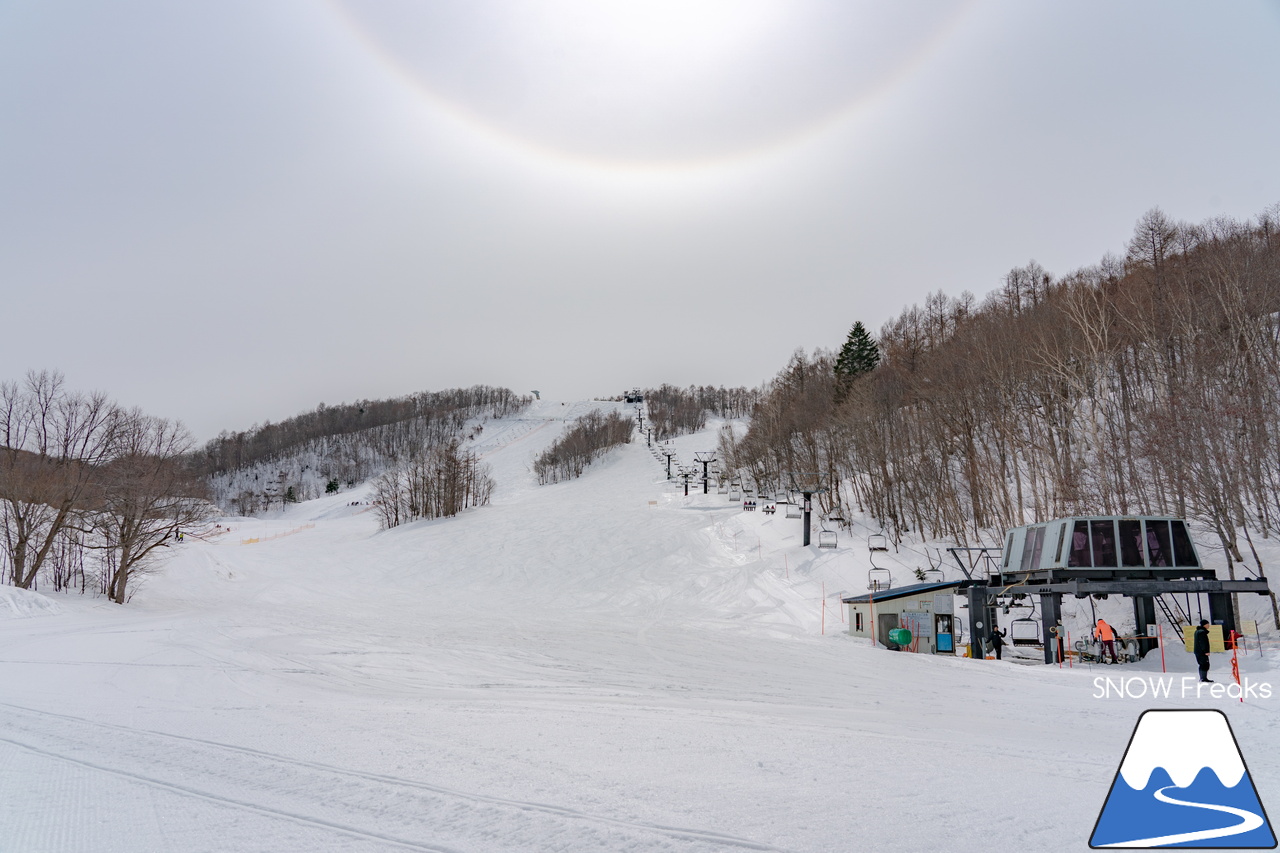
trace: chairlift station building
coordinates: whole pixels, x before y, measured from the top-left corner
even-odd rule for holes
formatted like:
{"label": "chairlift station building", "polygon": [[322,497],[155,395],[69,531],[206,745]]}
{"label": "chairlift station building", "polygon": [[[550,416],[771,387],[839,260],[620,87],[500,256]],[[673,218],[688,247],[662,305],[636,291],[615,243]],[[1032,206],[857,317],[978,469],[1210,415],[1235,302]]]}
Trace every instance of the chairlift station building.
{"label": "chairlift station building", "polygon": [[[1176,598],[1171,607],[1162,595],[1207,596],[1210,623],[1220,626],[1225,636],[1237,627],[1231,596],[1243,593],[1266,595],[1270,592],[1266,577],[1219,580],[1215,571],[1204,567],[1183,519],[1157,516],[1069,517],[1010,529],[1003,548],[949,548],[966,579],[961,581],[924,583],[880,590],[842,599],[849,609],[849,634],[870,638],[892,649],[902,648],[890,640],[891,629],[908,628],[913,633],[912,652],[954,653],[961,623],[952,610],[957,597],[968,600],[957,605],[967,609],[971,637],[978,648],[988,647],[997,623],[997,606],[1030,608],[1029,596],[1038,597],[1039,620],[1025,618],[1014,621],[1041,633],[1039,638],[1013,636],[1016,645],[1042,645],[1045,663],[1056,663],[1062,653],[1061,606],[1064,594],[1080,598],[1120,595],[1132,599],[1135,624],[1140,632],[1157,621],[1157,605],[1171,623],[1178,623]],[[1154,639],[1137,640],[1142,655],[1156,646]]]}
{"label": "chairlift station building", "polygon": [[[870,638],[892,650],[903,650],[934,654],[955,654],[958,634],[954,608],[955,592],[963,581],[920,583],[902,587],[883,589],[841,599],[848,608],[849,632],[852,636]],[[891,640],[889,631],[903,627],[911,631],[912,643],[906,648]]]}
{"label": "chairlift station building", "polygon": [[[1046,663],[1054,663],[1062,638],[1054,633],[1061,622],[1062,595],[1077,597],[1121,595],[1132,599],[1135,623],[1139,628],[1156,623],[1156,605],[1169,614],[1163,594],[1207,595],[1210,622],[1222,626],[1224,634],[1237,628],[1230,595],[1242,593],[1269,594],[1268,582],[1264,577],[1233,580],[1218,580],[1215,571],[1204,567],[1183,519],[1154,516],[1069,517],[1010,529],[1002,549],[952,549],[959,563],[958,550],[990,551],[982,572],[960,564],[967,577],[958,593],[967,595],[974,638],[989,642],[997,601],[1038,596]],[[1139,640],[1142,655],[1154,647],[1154,640]]]}

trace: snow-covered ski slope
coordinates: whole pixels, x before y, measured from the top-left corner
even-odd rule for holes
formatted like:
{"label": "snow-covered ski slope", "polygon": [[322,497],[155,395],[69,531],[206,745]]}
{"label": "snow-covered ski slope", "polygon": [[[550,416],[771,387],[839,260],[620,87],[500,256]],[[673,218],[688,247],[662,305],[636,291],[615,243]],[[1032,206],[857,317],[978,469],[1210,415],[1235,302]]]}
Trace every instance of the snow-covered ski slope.
{"label": "snow-covered ski slope", "polygon": [[[800,522],[740,511],[719,494],[683,496],[641,441],[613,452],[576,481],[538,488],[528,470],[531,458],[592,405],[542,401],[518,418],[486,424],[475,445],[499,481],[492,505],[451,518],[381,532],[359,489],[296,506],[283,517],[227,520],[233,531],[203,542],[188,538],[163,573],[151,578],[126,608],[75,595],[0,609],[0,852],[146,851],[977,851],[1084,850],[1140,711],[1153,707],[1223,708],[1229,715],[1263,804],[1280,811],[1280,688],[1271,700],[1095,699],[1095,676],[1160,677],[1158,656],[1131,667],[1061,668],[890,653],[845,635],[838,606],[822,607],[822,594],[860,591],[867,571],[865,541],[844,537],[835,552],[800,547]],[[675,441],[683,461],[716,444],[711,430]],[[1243,659],[1243,675],[1280,686],[1270,660]],[[1193,674],[1192,656],[1170,649],[1167,662],[1176,677]],[[1216,655],[1213,676],[1226,681],[1227,658]]]}

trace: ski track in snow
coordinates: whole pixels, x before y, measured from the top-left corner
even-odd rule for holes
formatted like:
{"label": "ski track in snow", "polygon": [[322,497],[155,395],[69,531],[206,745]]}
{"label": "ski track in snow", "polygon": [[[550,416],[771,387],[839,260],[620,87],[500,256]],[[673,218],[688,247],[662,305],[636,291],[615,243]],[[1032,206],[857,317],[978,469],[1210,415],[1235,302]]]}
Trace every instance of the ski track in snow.
{"label": "ski track in snow", "polygon": [[[0,742],[49,758],[212,802],[355,837],[415,850],[450,851],[461,849],[524,850],[545,847],[581,850],[664,850],[678,842],[680,851],[754,850],[775,852],[778,848],[718,833],[610,819],[552,805],[477,795],[406,779],[336,767],[208,740],[107,724],[4,704],[5,731]],[[473,847],[476,834],[483,836],[483,847]],[[108,750],[101,746],[104,739],[118,744]]]}
{"label": "ski track in snow", "polygon": [[[837,594],[865,589],[866,542],[842,529],[839,550],[800,547],[798,521],[741,512],[719,496],[665,482],[665,460],[638,441],[594,463],[580,480],[539,488],[529,463],[577,417],[595,408],[632,412],[621,404],[537,402],[517,418],[488,422],[473,445],[499,483],[491,507],[380,532],[364,486],[304,504],[269,519],[230,519],[231,534],[184,544],[164,572],[147,580],[128,608],[71,594],[21,619],[0,620],[0,851],[31,853],[143,853],[147,851],[619,851],[1038,850],[1083,849],[1143,702],[1095,701],[1093,678],[1112,669],[1035,667],[889,654],[843,634]],[[1280,728],[1273,703],[1228,704],[1262,797],[1280,784]],[[714,426],[671,443],[683,460],[715,446]],[[907,551],[886,555],[900,584],[914,566]],[[295,535],[245,546],[240,541],[310,525]],[[1270,662],[1252,660],[1254,678],[1271,679]],[[1191,656],[1172,653],[1171,664],[1193,673]],[[1148,676],[1158,661],[1124,671]]]}

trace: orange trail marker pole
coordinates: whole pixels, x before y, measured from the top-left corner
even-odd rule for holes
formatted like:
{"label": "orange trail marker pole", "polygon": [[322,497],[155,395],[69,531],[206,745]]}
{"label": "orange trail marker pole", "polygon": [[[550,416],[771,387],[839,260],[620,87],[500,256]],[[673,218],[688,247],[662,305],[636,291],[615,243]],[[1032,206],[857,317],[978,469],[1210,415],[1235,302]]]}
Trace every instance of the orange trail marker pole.
{"label": "orange trail marker pole", "polygon": [[1161,652],[1162,673],[1167,673],[1165,658],[1165,652],[1163,640],[1162,626],[1158,625],[1158,640]]}
{"label": "orange trail marker pole", "polygon": [[[1241,683],[1238,664],[1238,649],[1237,632],[1233,629],[1231,634],[1233,658],[1232,659],[1232,673],[1239,687]],[[1243,703],[1243,689],[1239,698],[1239,702]]]}
{"label": "orange trail marker pole", "polygon": [[874,596],[870,594],[868,598],[870,613],[870,632],[873,646],[874,648],[877,642],[876,637],[877,631],[875,619],[874,602]]}

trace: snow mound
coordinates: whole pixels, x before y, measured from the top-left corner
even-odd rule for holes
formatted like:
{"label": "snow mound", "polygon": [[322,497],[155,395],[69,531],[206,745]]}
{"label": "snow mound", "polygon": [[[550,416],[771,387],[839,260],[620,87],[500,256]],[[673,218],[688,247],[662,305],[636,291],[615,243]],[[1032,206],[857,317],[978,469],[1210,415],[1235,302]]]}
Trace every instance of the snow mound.
{"label": "snow mound", "polygon": [[20,618],[44,615],[51,615],[59,612],[59,607],[55,602],[37,593],[15,587],[5,586],[0,586],[0,619],[7,618]]}

